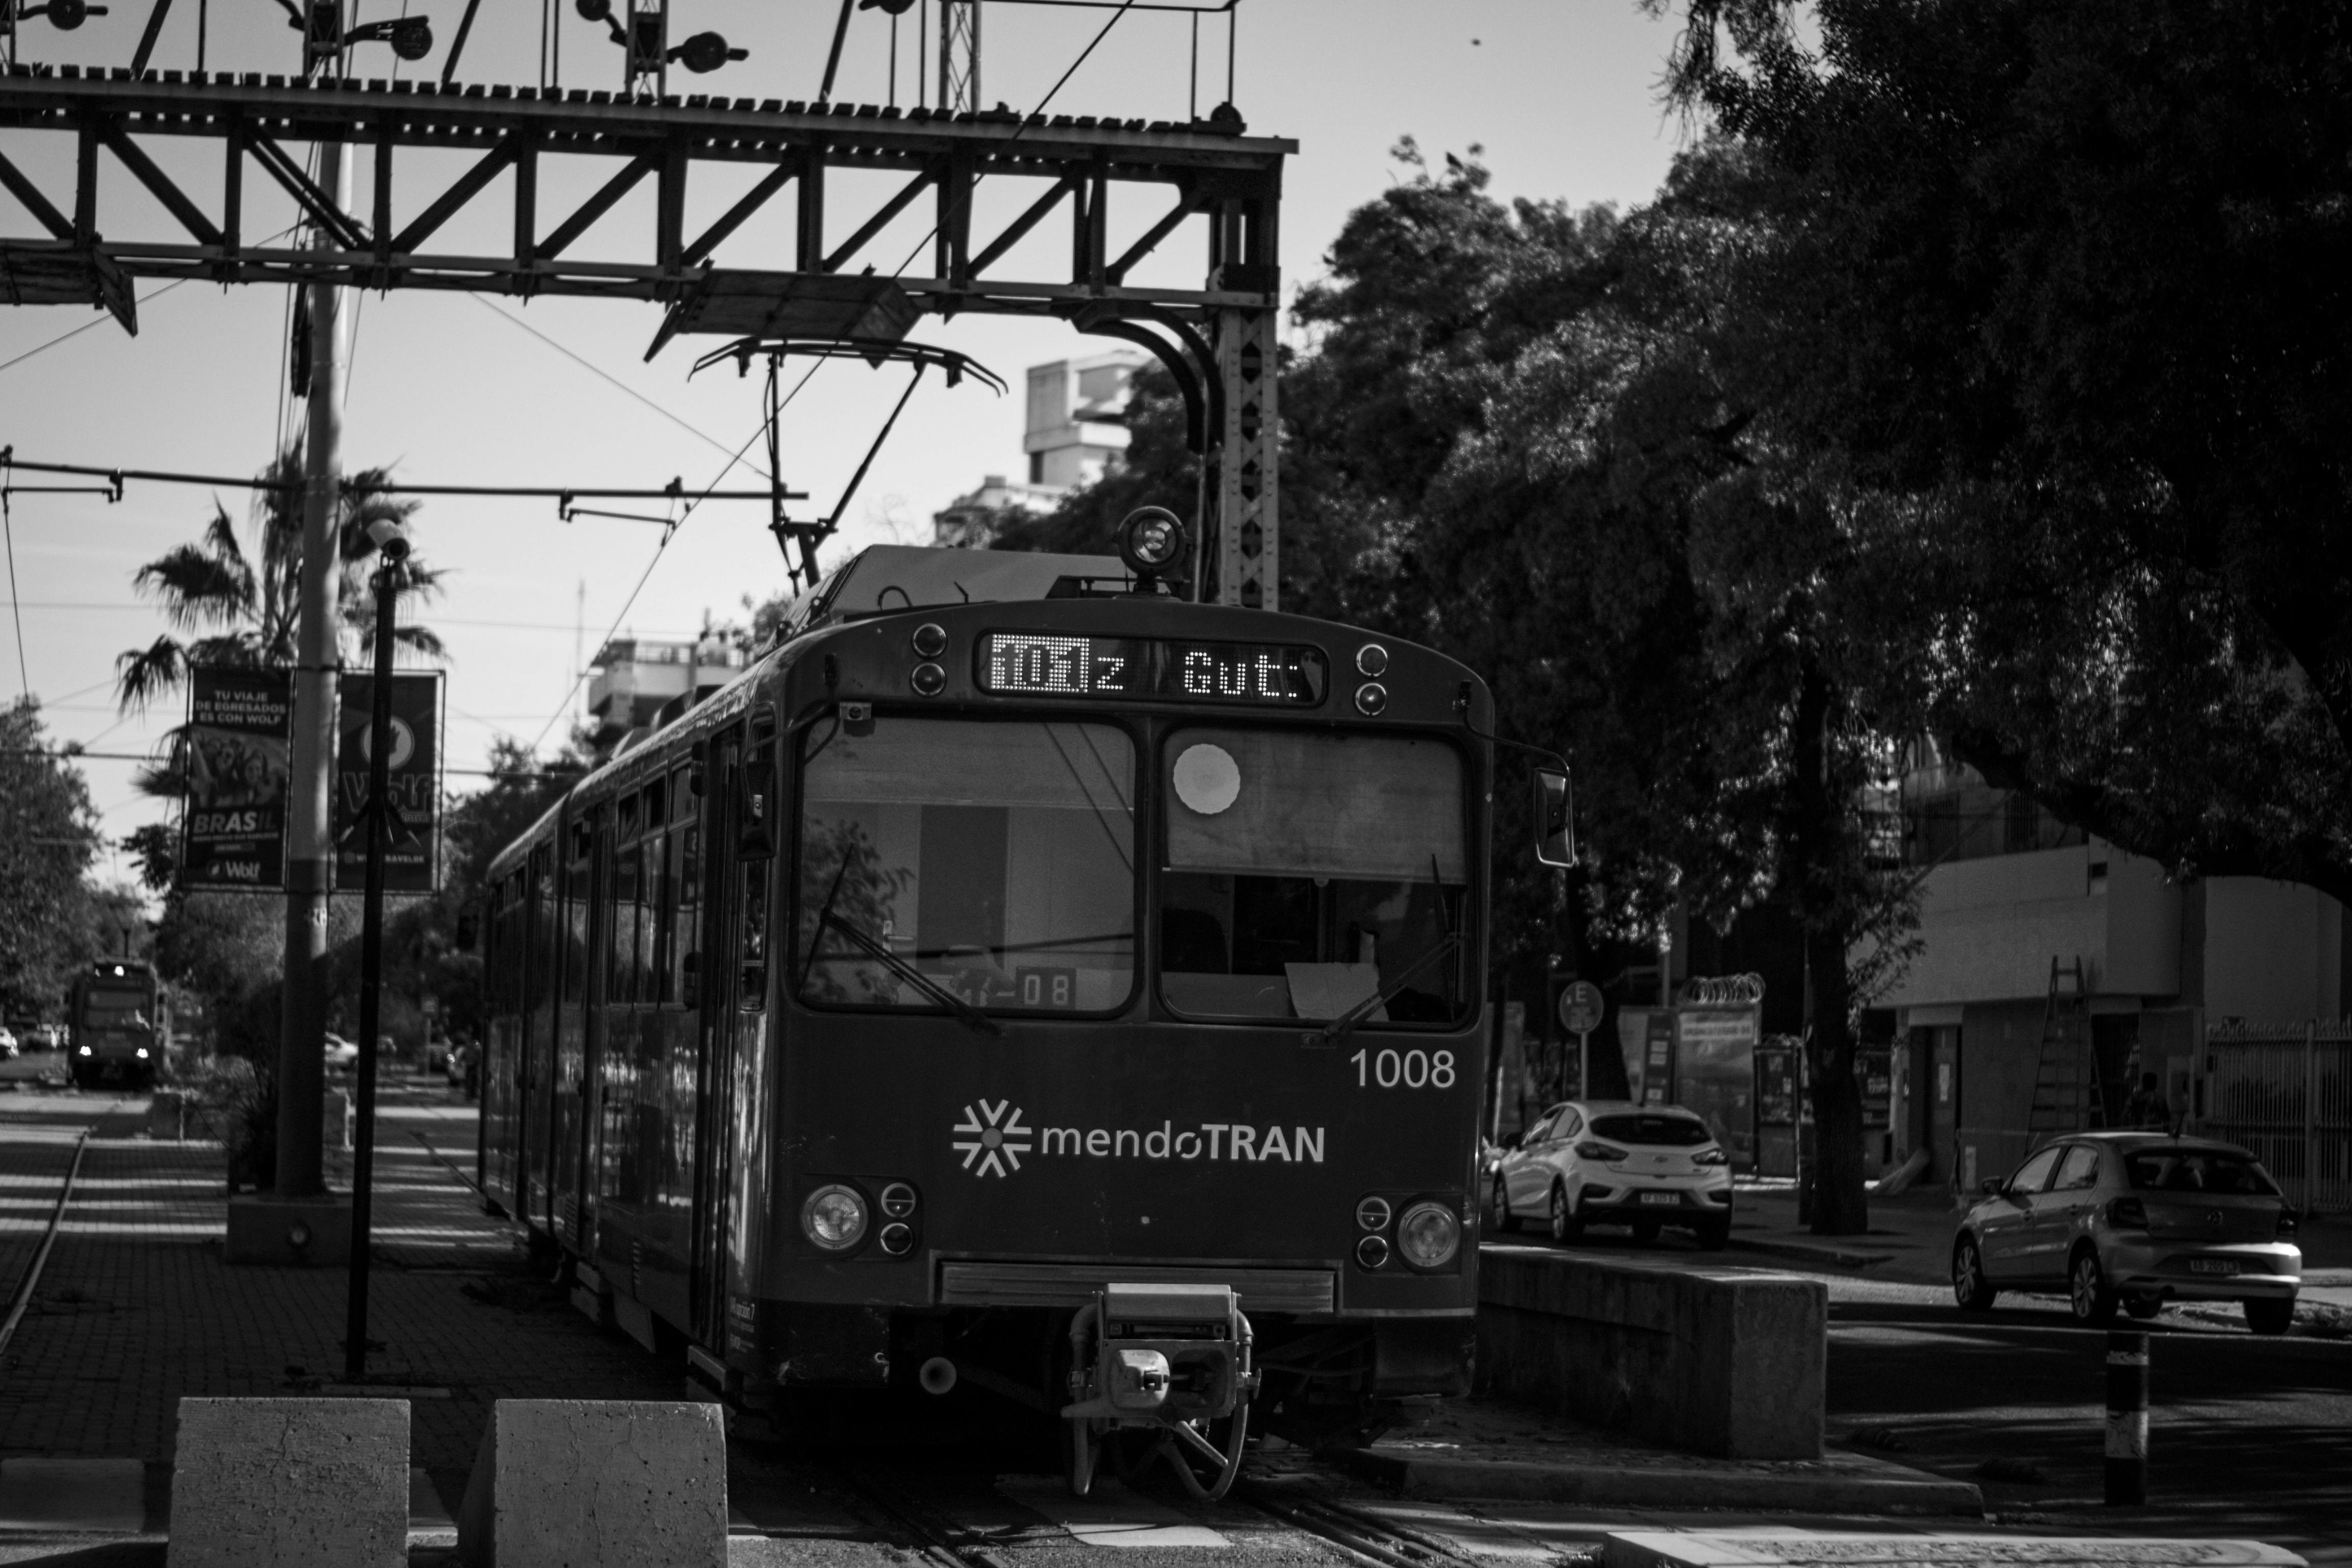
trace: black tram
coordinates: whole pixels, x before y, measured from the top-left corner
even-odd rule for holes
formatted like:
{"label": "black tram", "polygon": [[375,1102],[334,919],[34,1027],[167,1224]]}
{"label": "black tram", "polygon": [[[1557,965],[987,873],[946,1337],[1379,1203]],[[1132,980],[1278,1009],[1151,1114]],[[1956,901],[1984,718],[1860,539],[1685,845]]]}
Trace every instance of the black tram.
{"label": "black tram", "polygon": [[73,981],[68,1004],[68,1070],[71,1082],[81,1089],[110,1085],[136,1090],[152,1085],[169,1043],[164,995],[152,965],[142,960],[110,957],[88,963]]}
{"label": "black tram", "polygon": [[1310,1441],[1386,1424],[1401,1397],[1466,1392],[1475,1296],[1475,1137],[1485,1070],[1483,950],[1492,763],[1490,697],[1466,668],[1428,650],[1302,617],[1182,602],[1110,557],[871,548],[794,605],[781,643],[725,687],[625,746],[496,860],[486,932],[490,994],[480,1157],[486,1192],[575,1263],[582,1287],[622,1324],[755,1407],[793,1384],[950,1387],[960,1376],[1068,1417],[1076,1486],[1111,1432],[1142,1426],[1215,1475],[1238,1455],[1244,1426]]}

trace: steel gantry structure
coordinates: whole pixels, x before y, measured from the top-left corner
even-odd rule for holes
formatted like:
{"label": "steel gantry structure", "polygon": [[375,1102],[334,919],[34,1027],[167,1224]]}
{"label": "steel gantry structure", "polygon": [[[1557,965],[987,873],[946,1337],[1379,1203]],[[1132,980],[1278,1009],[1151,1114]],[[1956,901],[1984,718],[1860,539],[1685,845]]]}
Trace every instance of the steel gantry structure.
{"label": "steel gantry structure", "polygon": [[[667,308],[649,354],[677,333],[898,341],[926,313],[989,312],[1050,316],[1149,348],[1170,370],[1186,403],[1192,447],[1201,454],[1206,587],[1223,602],[1271,608],[1277,603],[1276,346],[1278,209],[1286,139],[1250,135],[1231,109],[1186,123],[688,96],[654,99],[527,87],[17,66],[0,77],[0,180],[20,210],[0,226],[0,300],[102,305],[135,332],[134,282],[142,278],[603,297],[659,302]],[[572,247],[635,186],[650,180],[656,200],[634,261],[586,261]],[[1129,275],[1194,215],[1207,218],[1208,251],[1199,289],[1131,285]],[[277,247],[248,236],[247,183],[256,172],[292,198],[320,243]],[[460,213],[494,207],[501,174],[513,243],[493,254],[438,250],[431,243]],[[373,161],[369,211],[349,210],[307,173],[306,154],[322,145]],[[1043,279],[1004,276],[1002,258],[1059,210],[1069,232],[1068,268]],[[696,171],[726,164],[759,169],[751,187],[707,226],[688,226],[687,191]],[[133,236],[100,224],[101,185],[129,175],[176,226]],[[540,172],[553,158],[601,161],[602,183],[568,213],[542,211]],[[163,138],[208,140],[220,149],[212,189],[192,194],[149,151]],[[867,212],[828,212],[829,172],[877,170],[902,177],[897,190]],[[72,192],[51,196],[22,166],[23,148],[43,133],[71,140]],[[1161,187],[1155,217],[1133,242],[1113,253],[1108,219],[1113,192]],[[751,253],[737,231],[789,190],[793,221],[790,257]],[[975,226],[973,195],[982,181],[1015,183],[1034,198],[993,234]],[[891,223],[928,197],[932,230],[912,255],[872,254]],[[455,179],[408,176],[421,151],[475,154]]]}

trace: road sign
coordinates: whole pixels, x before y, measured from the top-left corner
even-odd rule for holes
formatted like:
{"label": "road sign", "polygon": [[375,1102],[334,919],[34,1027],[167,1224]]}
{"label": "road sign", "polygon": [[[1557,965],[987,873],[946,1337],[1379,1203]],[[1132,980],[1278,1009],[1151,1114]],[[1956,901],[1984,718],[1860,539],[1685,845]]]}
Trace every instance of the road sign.
{"label": "road sign", "polygon": [[1604,1016],[1605,1004],[1600,989],[1591,983],[1580,980],[1564,989],[1560,994],[1558,1006],[1560,1022],[1569,1032],[1580,1035],[1587,1034],[1599,1027]]}

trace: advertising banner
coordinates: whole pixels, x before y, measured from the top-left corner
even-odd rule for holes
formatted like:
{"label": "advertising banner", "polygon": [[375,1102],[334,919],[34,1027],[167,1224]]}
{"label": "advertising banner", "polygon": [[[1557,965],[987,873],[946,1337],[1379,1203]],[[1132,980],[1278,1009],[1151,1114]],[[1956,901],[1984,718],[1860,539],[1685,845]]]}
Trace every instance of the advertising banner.
{"label": "advertising banner", "polygon": [[289,673],[284,669],[197,668],[190,671],[190,708],[181,752],[187,781],[179,883],[188,889],[278,890],[284,886],[283,844],[288,791],[291,700]]}
{"label": "advertising banner", "polygon": [[[389,893],[427,893],[437,887],[437,816],[441,786],[441,678],[438,672],[400,672],[391,678],[392,738],[388,782],[390,799],[399,816],[385,838],[384,887]],[[340,678],[333,813],[337,891],[356,894],[364,888],[367,849],[364,816],[370,780],[369,731],[373,711],[373,676],[346,673]]]}

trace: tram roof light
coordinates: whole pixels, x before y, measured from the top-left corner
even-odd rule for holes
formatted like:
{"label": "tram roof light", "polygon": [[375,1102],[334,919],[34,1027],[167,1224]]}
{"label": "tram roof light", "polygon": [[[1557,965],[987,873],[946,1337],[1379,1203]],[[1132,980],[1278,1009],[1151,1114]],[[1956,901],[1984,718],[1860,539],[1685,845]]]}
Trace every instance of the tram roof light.
{"label": "tram roof light", "polygon": [[1435,1202],[1424,1201],[1408,1208],[1398,1226],[1398,1245],[1409,1263],[1419,1269],[1441,1268],[1454,1259],[1459,1248],[1461,1230],[1459,1218],[1451,1208]]}

